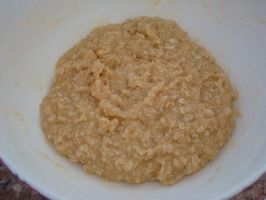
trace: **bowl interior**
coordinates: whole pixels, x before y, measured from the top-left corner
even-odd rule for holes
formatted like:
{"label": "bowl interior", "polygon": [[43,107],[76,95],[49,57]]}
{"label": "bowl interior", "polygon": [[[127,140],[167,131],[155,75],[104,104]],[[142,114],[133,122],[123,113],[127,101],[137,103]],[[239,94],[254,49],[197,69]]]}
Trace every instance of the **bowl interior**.
{"label": "bowl interior", "polygon": [[[119,0],[79,0],[75,1],[69,0],[62,1],[44,0],[14,0],[0,2],[0,21],[1,27],[0,40],[0,156],[12,170],[46,196],[55,199],[107,199],[123,200],[130,199],[184,199],[216,199],[227,198],[252,182],[266,170],[266,120],[266,88],[266,61],[265,57],[266,47],[266,1],[241,1],[175,0],[145,0],[141,1]],[[236,130],[231,140],[226,146],[216,160],[199,172],[184,179],[175,185],[166,187],[156,183],[147,183],[139,185],[131,185],[120,183],[107,182],[93,175],[85,175],[81,168],[71,163],[57,154],[43,136],[39,123],[39,104],[46,93],[53,77],[55,63],[60,56],[88,33],[94,27],[102,24],[121,22],[129,17],[144,16],[157,16],[169,19],[173,19],[196,40],[208,49],[229,76],[240,95],[238,105],[241,111],[241,116],[238,120]]]}

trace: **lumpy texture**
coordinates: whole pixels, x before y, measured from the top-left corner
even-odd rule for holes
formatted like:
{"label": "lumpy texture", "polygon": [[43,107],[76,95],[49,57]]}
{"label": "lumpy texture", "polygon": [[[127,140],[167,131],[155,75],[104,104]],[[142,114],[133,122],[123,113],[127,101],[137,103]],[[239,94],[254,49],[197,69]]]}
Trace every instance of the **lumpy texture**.
{"label": "lumpy texture", "polygon": [[138,183],[155,180],[165,184],[174,184],[183,177],[197,171],[216,157],[220,150],[230,138],[235,126],[234,120],[235,114],[233,104],[237,96],[226,75],[204,48],[193,42],[185,32],[173,21],[148,17],[132,18],[120,24],[112,24],[96,28],[85,38],[59,59],[56,68],[56,75],[48,93],[41,105],[41,122],[45,134],[58,152],[71,160],[83,166],[86,171],[103,177],[110,180]]}

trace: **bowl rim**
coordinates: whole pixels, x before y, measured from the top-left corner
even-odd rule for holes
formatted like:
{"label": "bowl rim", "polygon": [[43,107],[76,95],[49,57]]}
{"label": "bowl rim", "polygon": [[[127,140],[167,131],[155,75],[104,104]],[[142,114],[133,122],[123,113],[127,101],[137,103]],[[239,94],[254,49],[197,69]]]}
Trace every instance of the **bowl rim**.
{"label": "bowl rim", "polygon": [[[65,198],[56,193],[54,193],[43,187],[37,182],[29,176],[24,175],[22,171],[12,163],[12,162],[2,151],[0,147],[0,159],[2,160],[3,164],[7,166],[10,171],[14,174],[21,180],[31,187],[33,189],[40,193],[42,195],[49,199],[56,200],[66,199]],[[266,173],[266,163],[263,165],[257,170],[252,173],[248,176],[245,176],[244,180],[240,183],[236,184],[230,189],[226,192],[219,195],[212,200],[221,200],[228,199],[234,196],[242,191],[251,185],[265,173]],[[95,200],[93,199],[88,199],[91,200]]]}

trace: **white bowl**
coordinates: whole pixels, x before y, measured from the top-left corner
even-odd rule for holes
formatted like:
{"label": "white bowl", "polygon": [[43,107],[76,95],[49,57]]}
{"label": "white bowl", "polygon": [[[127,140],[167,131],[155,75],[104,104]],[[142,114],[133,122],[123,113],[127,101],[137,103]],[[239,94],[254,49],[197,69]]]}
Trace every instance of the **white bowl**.
{"label": "white bowl", "polygon": [[[0,150],[0,156],[13,172],[50,199],[122,200],[135,199],[141,200],[172,199],[192,200],[197,199],[223,199],[228,198],[253,182],[266,170],[266,38],[266,1],[238,0],[233,1],[185,0],[144,0],[140,1],[110,0],[33,0],[0,1]],[[78,167],[56,153],[43,136],[39,123],[39,105],[47,90],[53,76],[55,63],[60,56],[89,32],[95,26],[113,22],[120,22],[128,18],[141,15],[156,16],[176,20],[191,36],[206,47],[229,75],[234,85],[240,93],[239,106],[242,114],[237,123],[237,128],[232,139],[226,146],[218,158],[199,172],[184,179],[180,182],[172,186],[163,186],[157,183],[149,183],[137,185],[109,182],[92,175],[87,175]]]}

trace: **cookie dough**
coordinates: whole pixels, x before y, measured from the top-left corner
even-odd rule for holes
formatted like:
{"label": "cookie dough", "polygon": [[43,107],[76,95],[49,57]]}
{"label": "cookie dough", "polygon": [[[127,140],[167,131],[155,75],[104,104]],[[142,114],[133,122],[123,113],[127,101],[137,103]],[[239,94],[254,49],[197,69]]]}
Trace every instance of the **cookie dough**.
{"label": "cookie dough", "polygon": [[58,152],[84,168],[86,172],[95,174],[110,180],[123,181],[130,183],[140,183],[148,181],[158,181],[164,184],[174,184],[183,177],[199,170],[216,157],[220,150],[230,138],[235,127],[234,120],[236,116],[233,104],[237,98],[237,94],[226,75],[205,49],[193,41],[174,21],[161,19],[156,17],[139,17],[134,19],[130,19],[120,24],[112,24],[96,28],[86,37],[59,59],[56,68],[56,75],[48,93],[41,105],[41,122],[44,133]]}

